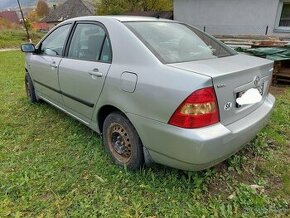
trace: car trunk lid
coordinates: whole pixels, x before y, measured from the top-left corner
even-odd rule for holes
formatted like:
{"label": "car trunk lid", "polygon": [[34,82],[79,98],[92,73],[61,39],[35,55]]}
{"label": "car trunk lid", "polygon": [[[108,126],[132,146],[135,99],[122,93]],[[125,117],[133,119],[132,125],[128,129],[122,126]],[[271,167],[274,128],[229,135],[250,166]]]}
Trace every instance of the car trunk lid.
{"label": "car trunk lid", "polygon": [[[209,76],[212,78],[214,88],[217,96],[220,115],[220,122],[227,125],[236,121],[244,117],[259,107],[263,102],[270,86],[273,68],[273,62],[265,59],[240,54],[222,58],[203,60],[188,62],[168,64],[170,66],[204,75]],[[262,96],[262,101],[254,104],[242,105],[238,105],[235,100],[243,94],[243,93],[252,88],[258,89]]]}

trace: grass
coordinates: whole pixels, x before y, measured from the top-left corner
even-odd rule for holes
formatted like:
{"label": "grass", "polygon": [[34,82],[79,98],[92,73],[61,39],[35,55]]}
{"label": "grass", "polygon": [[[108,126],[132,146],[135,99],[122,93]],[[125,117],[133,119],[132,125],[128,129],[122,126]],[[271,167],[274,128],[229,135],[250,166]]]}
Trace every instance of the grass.
{"label": "grass", "polygon": [[243,150],[226,161],[213,168],[200,172],[186,172],[158,165],[135,172],[129,172],[125,169],[112,165],[103,148],[99,137],[92,131],[80,123],[49,105],[45,103],[33,105],[27,103],[23,84],[24,72],[24,58],[20,52],[0,52],[0,135],[0,217],[111,217],[233,217],[290,216],[290,147],[289,143],[290,133],[290,88],[285,88],[277,94],[277,103],[269,125]]}
{"label": "grass", "polygon": [[[27,38],[25,30],[15,28],[17,29],[0,29],[0,49],[3,48],[19,48],[22,43],[27,42]],[[32,42],[36,44],[44,35],[44,33],[32,31],[29,31]]]}

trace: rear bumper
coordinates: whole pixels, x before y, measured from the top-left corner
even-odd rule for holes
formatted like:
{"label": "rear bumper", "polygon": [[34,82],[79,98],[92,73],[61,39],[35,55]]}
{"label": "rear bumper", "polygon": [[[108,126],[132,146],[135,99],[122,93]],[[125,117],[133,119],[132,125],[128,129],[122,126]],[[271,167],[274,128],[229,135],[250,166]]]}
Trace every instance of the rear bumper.
{"label": "rear bumper", "polygon": [[137,129],[143,144],[147,149],[151,157],[155,162],[179,169],[194,171],[197,170],[201,170],[212,166],[224,160],[239,150],[255,136],[266,124],[269,118],[275,102],[275,97],[269,94],[262,105],[250,114],[243,118],[229,125],[225,126],[220,123],[205,128],[193,129],[186,129],[180,128],[132,114],[127,114],[129,118]]}

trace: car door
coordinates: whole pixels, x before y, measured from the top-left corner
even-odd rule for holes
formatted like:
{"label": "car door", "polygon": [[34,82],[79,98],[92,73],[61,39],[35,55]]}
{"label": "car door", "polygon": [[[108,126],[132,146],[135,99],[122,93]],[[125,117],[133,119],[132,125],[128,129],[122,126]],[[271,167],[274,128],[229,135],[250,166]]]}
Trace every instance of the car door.
{"label": "car door", "polygon": [[57,28],[46,37],[39,45],[37,54],[32,55],[28,67],[33,79],[36,91],[40,96],[49,100],[59,105],[63,105],[62,97],[60,93],[60,90],[58,78],[58,68],[62,58],[66,41],[72,24],[67,24]]}
{"label": "car door", "polygon": [[59,68],[59,76],[60,86],[63,97],[64,104],[66,109],[88,123],[92,116],[94,108],[102,89],[104,81],[111,64],[112,55],[110,43],[108,35],[104,27],[97,23],[81,23],[76,24],[66,53],[66,57],[61,61]]}

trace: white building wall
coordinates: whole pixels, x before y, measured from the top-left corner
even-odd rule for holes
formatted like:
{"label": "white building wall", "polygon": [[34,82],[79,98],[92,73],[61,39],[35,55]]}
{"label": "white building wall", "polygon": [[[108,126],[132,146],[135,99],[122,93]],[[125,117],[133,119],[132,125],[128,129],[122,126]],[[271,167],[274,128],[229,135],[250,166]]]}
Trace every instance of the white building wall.
{"label": "white building wall", "polygon": [[265,35],[267,26],[268,26],[268,35],[290,36],[290,33],[279,33],[274,31],[276,18],[279,5],[279,0],[174,0],[174,19],[180,21],[190,24],[206,31],[211,34],[238,35]]}

